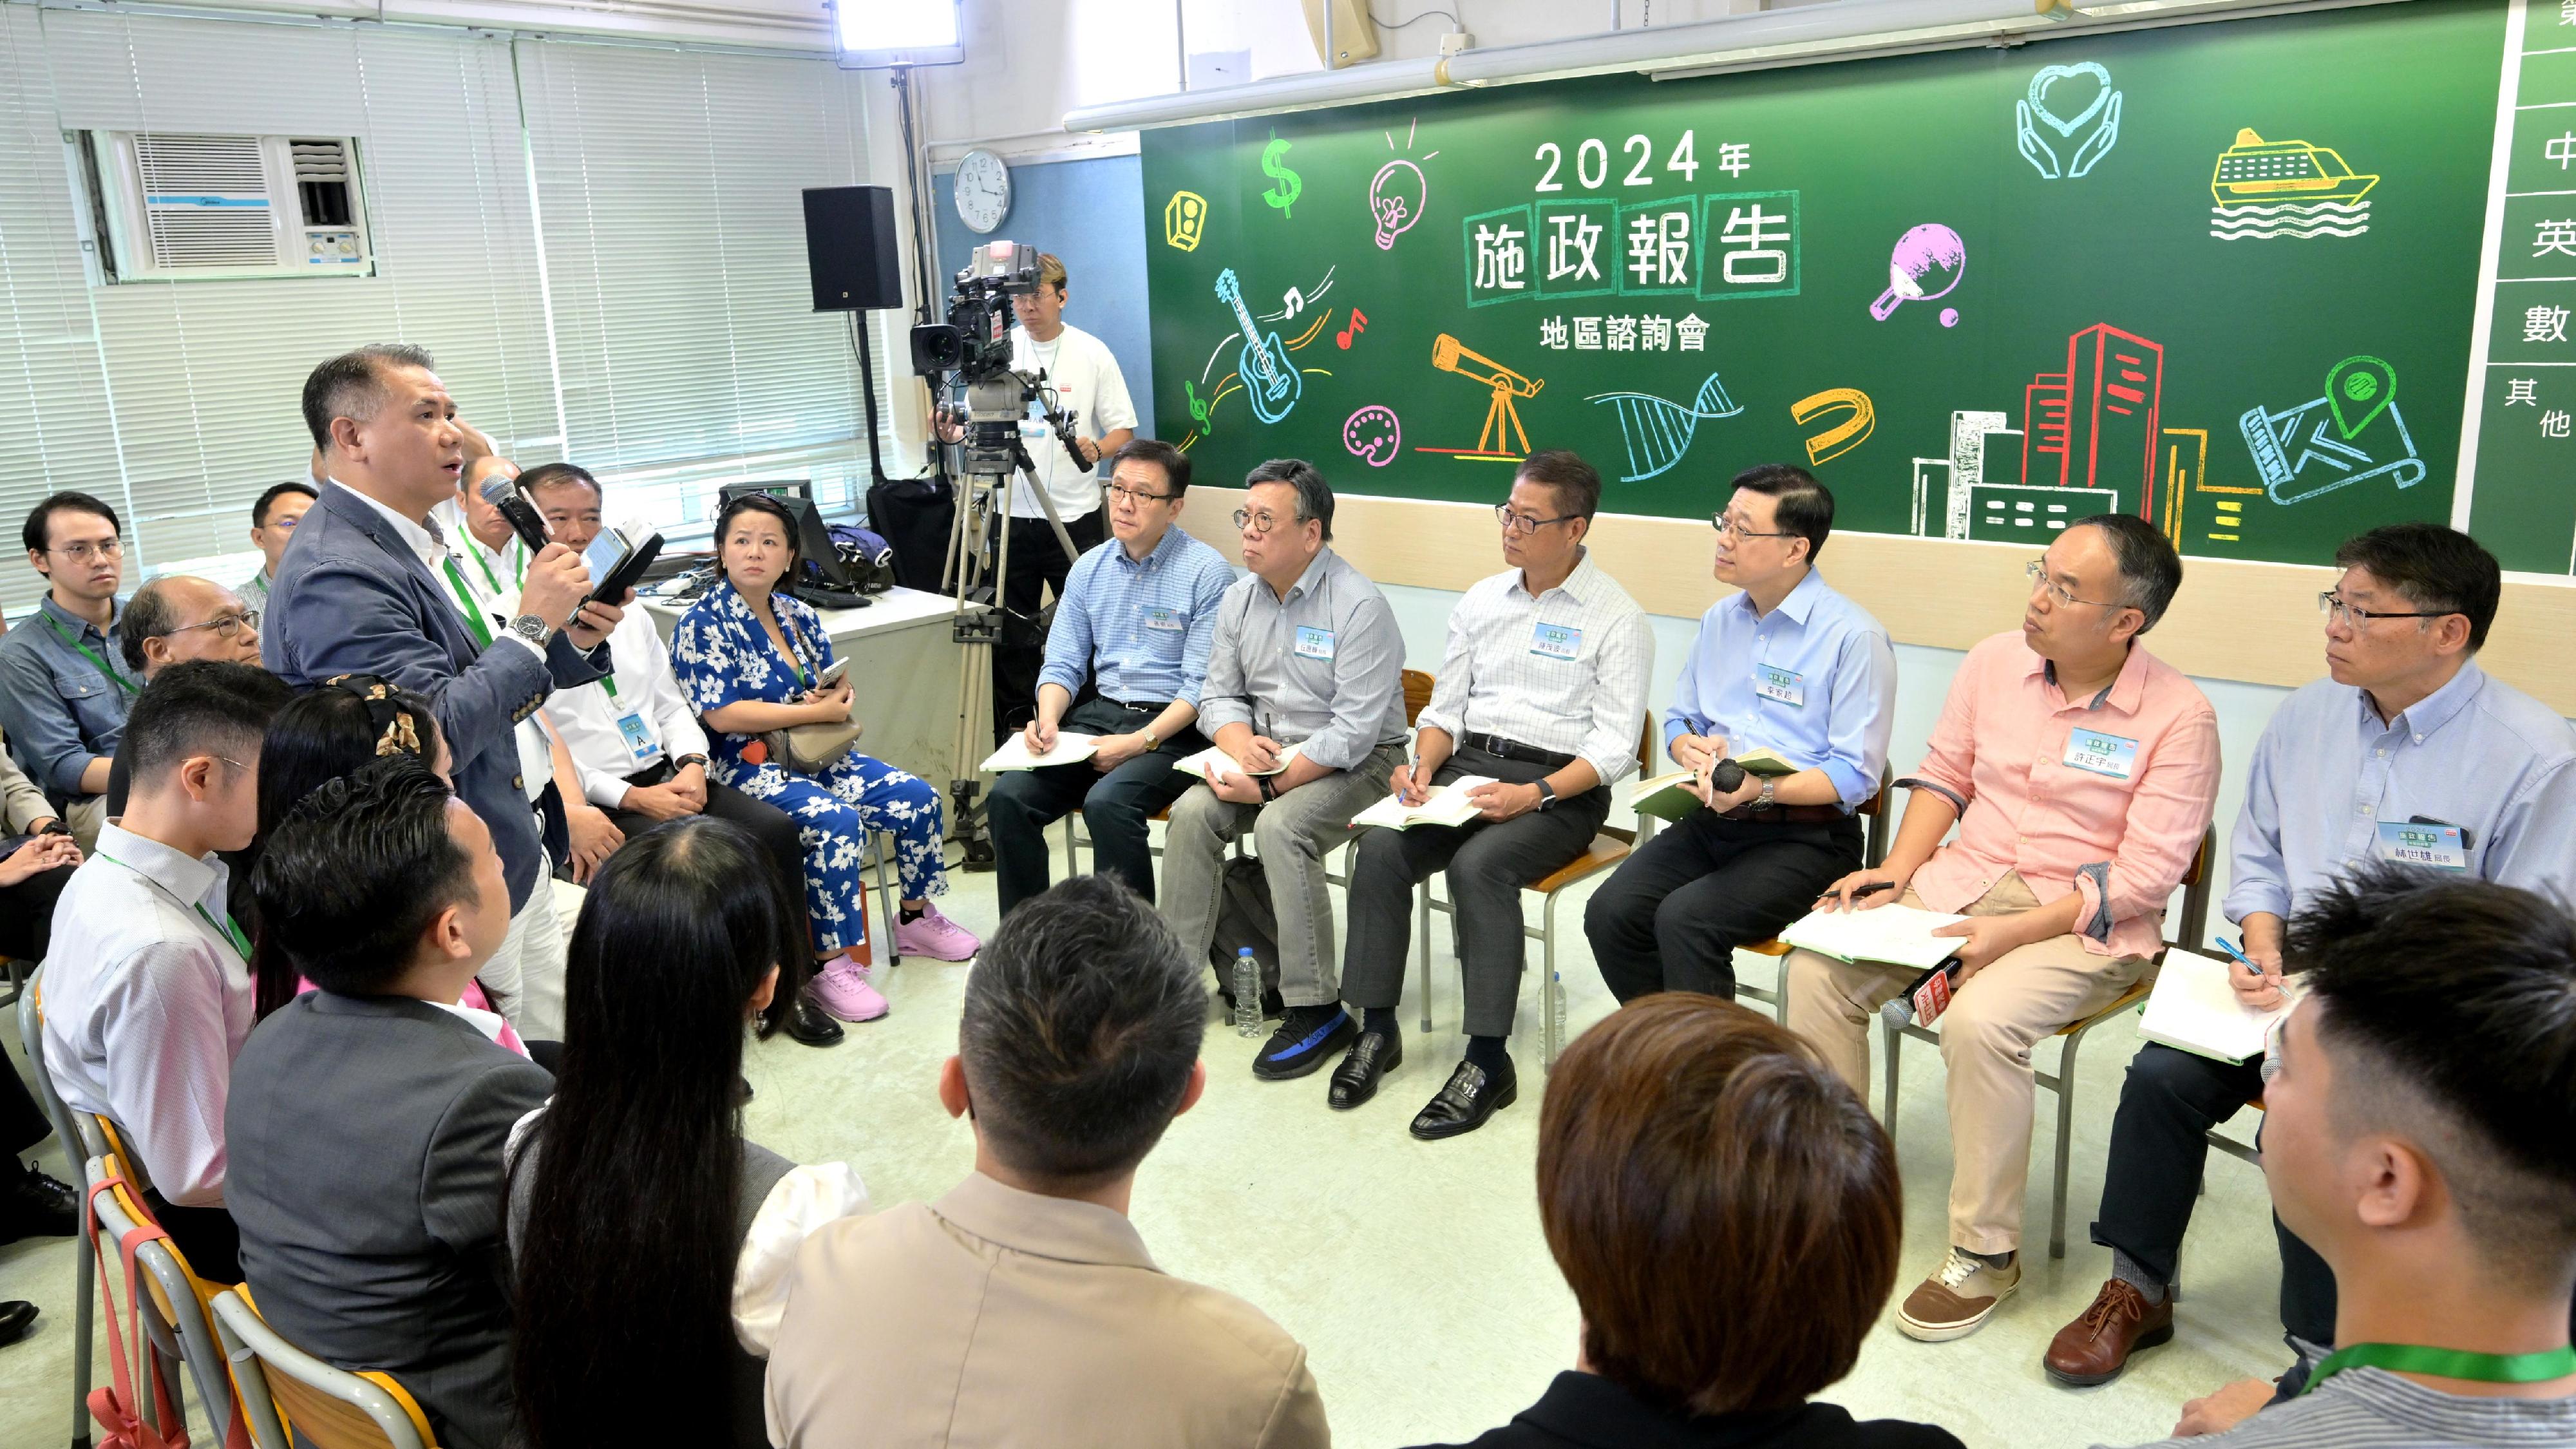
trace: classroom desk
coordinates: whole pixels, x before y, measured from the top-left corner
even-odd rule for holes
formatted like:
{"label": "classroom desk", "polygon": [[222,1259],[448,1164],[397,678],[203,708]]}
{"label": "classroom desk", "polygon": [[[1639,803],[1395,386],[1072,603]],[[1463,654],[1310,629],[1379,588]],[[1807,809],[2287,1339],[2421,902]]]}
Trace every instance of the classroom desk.
{"label": "classroom desk", "polygon": [[[896,587],[864,608],[820,611],[836,656],[848,659],[857,702],[856,717],[867,726],[858,748],[930,782],[945,800],[951,773],[962,650],[950,636],[957,603],[947,596]],[[685,607],[647,598],[646,605],[658,631],[668,642]]]}

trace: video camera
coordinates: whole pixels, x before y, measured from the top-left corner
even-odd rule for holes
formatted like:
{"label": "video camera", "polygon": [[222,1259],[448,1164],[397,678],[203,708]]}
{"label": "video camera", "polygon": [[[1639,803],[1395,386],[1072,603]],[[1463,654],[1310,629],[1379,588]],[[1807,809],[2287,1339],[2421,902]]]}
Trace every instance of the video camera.
{"label": "video camera", "polygon": [[1043,374],[1013,372],[1011,330],[1018,322],[1011,298],[1035,293],[1040,285],[1040,252],[1026,244],[1000,240],[976,246],[966,267],[957,272],[944,323],[917,324],[910,337],[915,372],[934,381],[943,405],[963,427],[960,469],[970,475],[1010,475],[1022,467],[1036,468],[1020,446],[1018,429],[1030,402],[1037,401],[1059,441],[1079,461],[1082,457],[1073,416],[1057,410]]}

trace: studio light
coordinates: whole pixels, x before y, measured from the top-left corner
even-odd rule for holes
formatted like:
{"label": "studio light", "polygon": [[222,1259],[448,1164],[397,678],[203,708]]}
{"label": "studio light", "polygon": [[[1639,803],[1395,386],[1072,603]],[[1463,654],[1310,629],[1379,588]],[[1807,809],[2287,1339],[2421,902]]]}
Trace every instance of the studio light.
{"label": "studio light", "polygon": [[956,64],[963,60],[960,0],[833,0],[839,66],[848,70]]}

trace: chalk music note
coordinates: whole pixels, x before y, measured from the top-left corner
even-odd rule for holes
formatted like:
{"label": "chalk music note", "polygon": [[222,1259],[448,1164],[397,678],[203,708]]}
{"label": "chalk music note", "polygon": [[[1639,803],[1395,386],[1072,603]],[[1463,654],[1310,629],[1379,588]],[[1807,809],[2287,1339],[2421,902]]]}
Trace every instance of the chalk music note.
{"label": "chalk music note", "polygon": [[1365,314],[1355,306],[1351,311],[1349,324],[1336,334],[1339,347],[1347,351],[1352,345],[1354,336],[1365,331],[1366,320]]}

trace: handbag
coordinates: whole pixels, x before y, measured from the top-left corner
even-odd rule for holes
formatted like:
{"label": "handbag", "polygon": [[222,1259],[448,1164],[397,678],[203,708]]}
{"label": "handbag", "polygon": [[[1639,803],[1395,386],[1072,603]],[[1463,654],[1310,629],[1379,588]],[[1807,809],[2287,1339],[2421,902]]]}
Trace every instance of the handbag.
{"label": "handbag", "polygon": [[[758,738],[768,761],[799,773],[814,775],[825,773],[848,755],[864,732],[864,724],[854,720],[818,722],[763,732]],[[792,619],[781,613],[780,622],[801,651],[803,640]]]}

